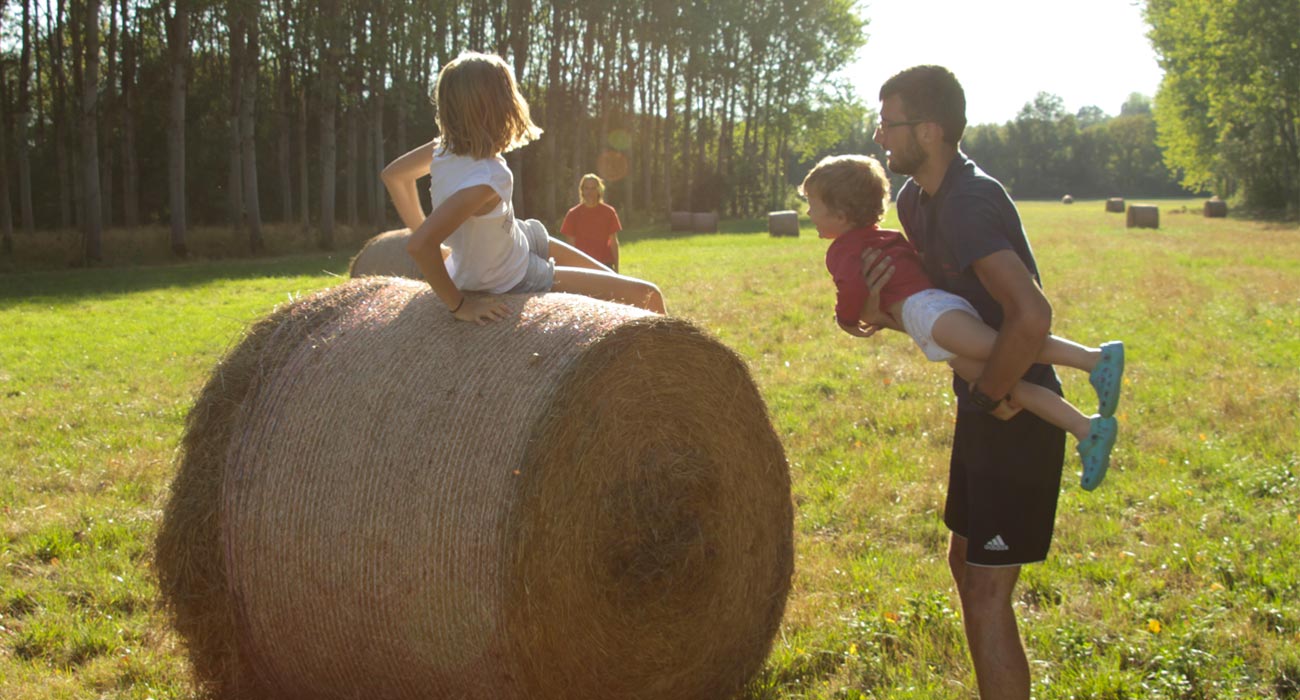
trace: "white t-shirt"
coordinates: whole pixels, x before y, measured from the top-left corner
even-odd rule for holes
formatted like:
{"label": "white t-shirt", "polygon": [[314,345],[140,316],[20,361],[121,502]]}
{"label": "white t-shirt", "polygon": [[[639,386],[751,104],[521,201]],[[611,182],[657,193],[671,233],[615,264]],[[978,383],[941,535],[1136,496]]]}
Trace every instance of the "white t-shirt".
{"label": "white t-shirt", "polygon": [[523,279],[527,269],[529,250],[527,242],[515,219],[512,205],[513,175],[500,155],[484,159],[456,155],[435,147],[430,169],[431,201],[434,209],[456,192],[477,185],[489,185],[502,200],[492,212],[479,216],[471,216],[444,241],[452,251],[446,263],[449,275],[458,288],[466,291],[507,292]]}

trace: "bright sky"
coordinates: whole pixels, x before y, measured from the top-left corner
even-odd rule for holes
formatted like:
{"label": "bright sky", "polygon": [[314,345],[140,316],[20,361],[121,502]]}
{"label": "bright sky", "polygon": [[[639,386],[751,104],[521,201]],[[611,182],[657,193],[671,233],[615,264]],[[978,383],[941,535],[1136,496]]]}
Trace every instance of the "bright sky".
{"label": "bright sky", "polygon": [[963,85],[967,99],[969,124],[1003,123],[1014,119],[1022,107],[1041,91],[1057,94],[1070,114],[1087,105],[1097,106],[1114,116],[1133,91],[1154,98],[1162,73],[1146,35],[1140,0],[933,0],[863,0],[862,14],[869,19],[867,44],[859,51],[859,58],[844,71],[868,105],[878,109],[879,85],[901,69],[930,62],[948,67]]}

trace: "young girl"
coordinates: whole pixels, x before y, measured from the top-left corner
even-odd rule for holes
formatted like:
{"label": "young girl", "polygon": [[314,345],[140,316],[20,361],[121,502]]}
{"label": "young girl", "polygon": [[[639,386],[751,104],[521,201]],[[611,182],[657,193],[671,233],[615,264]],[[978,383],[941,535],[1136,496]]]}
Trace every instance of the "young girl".
{"label": "young girl", "polygon": [[[383,170],[383,179],[399,215],[412,232],[407,248],[430,286],[457,319],[482,324],[506,317],[506,305],[488,295],[506,293],[569,292],[637,306],[659,313],[666,313],[662,296],[655,284],[619,275],[569,245],[550,237],[541,223],[534,220],[517,221],[512,207],[513,177],[501,154],[537,139],[543,133],[530,119],[529,109],[505,61],[494,55],[466,53],[443,67],[436,89],[437,123],[442,136],[397,158]],[[416,187],[417,180],[427,174],[430,178],[433,212],[425,217]]]}
{"label": "young girl", "polygon": [[[991,354],[997,335],[964,298],[932,287],[915,247],[899,232],[877,228],[889,199],[889,183],[879,162],[867,156],[826,157],[815,166],[799,188],[809,203],[809,215],[822,238],[832,239],[825,261],[837,287],[836,321],[855,336],[873,333],[860,330],[864,321],[882,310],[893,320],[891,327],[908,333],[931,361],[947,361],[966,381],[975,381],[983,372],[983,363]],[[1056,336],[1049,336],[1036,361],[1088,371],[1099,400],[1098,415],[1086,416],[1050,389],[1021,380],[1010,393],[1010,400],[1078,438],[1078,451],[1084,467],[1080,485],[1087,490],[1095,489],[1105,477],[1117,433],[1116,411],[1124,364],[1123,343],[1114,341],[1093,349]],[[894,268],[868,287],[862,275],[862,252],[873,249],[891,257]]]}

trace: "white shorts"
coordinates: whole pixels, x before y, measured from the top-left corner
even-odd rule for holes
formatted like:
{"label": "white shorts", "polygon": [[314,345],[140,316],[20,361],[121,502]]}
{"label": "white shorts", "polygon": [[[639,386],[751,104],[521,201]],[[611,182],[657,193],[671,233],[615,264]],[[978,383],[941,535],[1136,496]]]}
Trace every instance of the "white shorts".
{"label": "white shorts", "polygon": [[966,311],[977,319],[981,318],[973,306],[965,299],[957,295],[938,289],[931,288],[915,293],[903,301],[901,324],[930,361],[940,362],[949,360],[957,356],[935,343],[932,334],[932,329],[939,316],[949,311],[956,310]]}
{"label": "white shorts", "polygon": [[542,223],[534,219],[517,221],[524,234],[529,246],[528,266],[524,278],[506,293],[512,294],[541,293],[550,291],[554,282],[555,262],[549,256],[549,235]]}

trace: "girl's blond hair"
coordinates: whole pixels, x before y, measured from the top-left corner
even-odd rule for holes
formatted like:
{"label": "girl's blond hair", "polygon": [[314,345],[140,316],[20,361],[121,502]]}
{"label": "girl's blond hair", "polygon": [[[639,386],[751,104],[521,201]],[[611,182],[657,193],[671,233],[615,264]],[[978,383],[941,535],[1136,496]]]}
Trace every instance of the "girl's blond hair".
{"label": "girl's blond hair", "polygon": [[532,122],[528,104],[519,91],[510,68],[500,56],[471,52],[460,55],[441,70],[436,87],[435,106],[442,147],[454,154],[480,158],[489,158],[525,145],[541,136],[542,130]]}
{"label": "girl's blond hair", "polygon": [[842,155],[823,158],[809,173],[799,187],[799,194],[806,196],[810,193],[817,196],[826,207],[856,225],[865,227],[877,224],[883,220],[890,197],[890,184],[882,166],[876,158],[862,155]]}
{"label": "girl's blond hair", "polygon": [[582,188],[585,183],[590,180],[595,182],[597,186],[597,201],[603,203],[603,198],[605,190],[605,184],[602,178],[593,173],[589,173],[582,176],[579,183],[579,202],[582,202]]}

